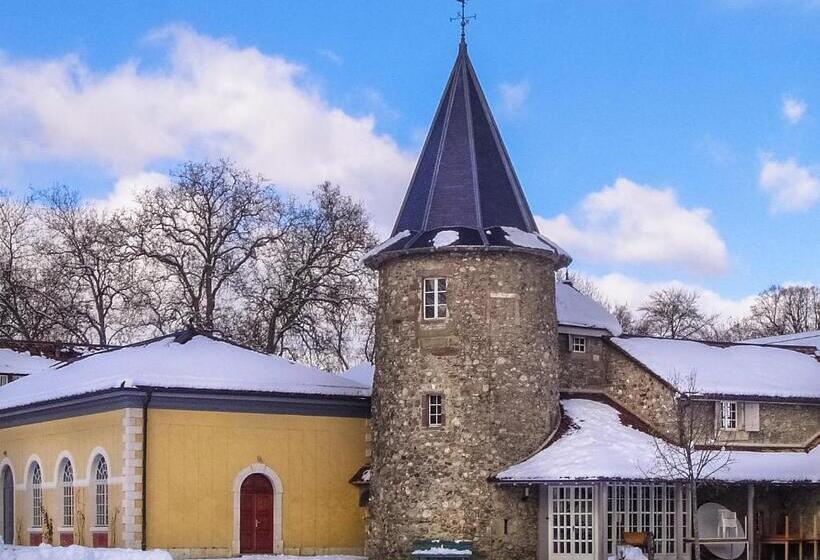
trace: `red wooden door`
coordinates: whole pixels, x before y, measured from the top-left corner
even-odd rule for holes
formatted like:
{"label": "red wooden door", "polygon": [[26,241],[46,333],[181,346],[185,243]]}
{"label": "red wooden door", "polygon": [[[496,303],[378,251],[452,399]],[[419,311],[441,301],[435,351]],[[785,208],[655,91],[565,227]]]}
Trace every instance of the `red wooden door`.
{"label": "red wooden door", "polygon": [[273,528],[274,524],[273,511],[273,489],[269,480],[261,474],[252,474],[243,481],[240,492],[240,553],[273,553]]}

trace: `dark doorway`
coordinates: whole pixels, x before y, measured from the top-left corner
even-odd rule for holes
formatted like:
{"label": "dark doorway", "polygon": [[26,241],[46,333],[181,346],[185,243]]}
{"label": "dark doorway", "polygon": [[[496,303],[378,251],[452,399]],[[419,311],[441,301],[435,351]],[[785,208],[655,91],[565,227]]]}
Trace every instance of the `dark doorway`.
{"label": "dark doorway", "polygon": [[13,544],[14,534],[14,482],[11,470],[8,466],[5,466],[2,471],[3,514],[3,526],[2,528],[3,542],[9,544]]}
{"label": "dark doorway", "polygon": [[243,481],[240,492],[240,553],[273,553],[273,490],[271,482],[264,476],[260,474],[252,474]]}

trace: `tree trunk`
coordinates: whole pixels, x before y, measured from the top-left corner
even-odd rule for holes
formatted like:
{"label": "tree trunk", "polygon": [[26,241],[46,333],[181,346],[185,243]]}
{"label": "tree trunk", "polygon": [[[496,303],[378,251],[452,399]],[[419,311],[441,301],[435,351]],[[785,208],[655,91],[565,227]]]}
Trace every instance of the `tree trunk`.
{"label": "tree trunk", "polygon": [[694,556],[694,560],[701,560],[701,555],[699,529],[699,525],[697,513],[698,507],[698,495],[697,480],[690,480],[691,490],[690,501],[692,529],[693,536]]}

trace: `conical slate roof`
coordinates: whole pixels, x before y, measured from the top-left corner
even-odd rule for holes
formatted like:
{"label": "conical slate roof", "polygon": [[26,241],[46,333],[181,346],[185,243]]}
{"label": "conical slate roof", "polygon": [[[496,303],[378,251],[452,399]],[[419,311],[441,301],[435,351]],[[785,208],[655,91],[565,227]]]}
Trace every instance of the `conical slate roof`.
{"label": "conical slate roof", "polygon": [[504,247],[551,253],[559,266],[566,266],[572,259],[555,244],[540,235],[467,52],[466,44],[462,41],[455,63],[409,186],[391,237],[368,254],[366,264],[375,265],[387,258],[410,251],[425,251],[471,247]]}

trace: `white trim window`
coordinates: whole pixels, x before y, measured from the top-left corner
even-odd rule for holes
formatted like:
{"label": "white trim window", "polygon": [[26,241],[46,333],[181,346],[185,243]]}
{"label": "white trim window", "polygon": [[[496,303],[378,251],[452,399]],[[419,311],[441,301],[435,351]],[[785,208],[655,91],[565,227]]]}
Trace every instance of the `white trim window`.
{"label": "white trim window", "polygon": [[438,277],[436,278],[425,278],[423,281],[423,298],[424,308],[423,315],[425,320],[446,319],[448,315],[447,296],[447,278]]}
{"label": "white trim window", "polygon": [[720,416],[719,421],[719,425],[722,430],[738,430],[738,403],[735,401],[720,401],[719,408]]}
{"label": "white trim window", "polygon": [[574,353],[586,353],[587,345],[587,341],[586,337],[582,336],[570,335],[570,351]]}
{"label": "white trim window", "polygon": [[[630,483],[609,485],[607,497],[607,555],[616,554],[616,548],[623,538],[623,532],[651,532],[654,536],[654,551],[657,558],[674,558],[676,554],[676,545],[678,538],[685,535],[686,519],[682,518],[683,527],[676,527],[676,499],[677,489],[675,485],[670,483]],[[686,511],[686,492],[682,492],[682,508]]]}
{"label": "white trim window", "polygon": [[43,522],[42,495],[42,486],[43,482],[41,469],[38,463],[35,462],[32,466],[31,471],[31,504],[32,508],[31,527],[37,529],[42,528]]}
{"label": "white trim window", "polygon": [[440,427],[444,425],[444,413],[443,394],[426,394],[426,401],[425,414],[426,418],[425,425],[428,427]]}
{"label": "white trim window", "polygon": [[104,457],[99,456],[96,462],[94,477],[95,493],[95,527],[108,527],[108,507],[109,503],[108,486],[108,468]]}
{"label": "white trim window", "polygon": [[61,472],[62,500],[62,510],[63,514],[62,523],[63,527],[69,528],[74,526],[75,499],[74,490],[74,474],[72,465],[69,460],[65,460]]}

